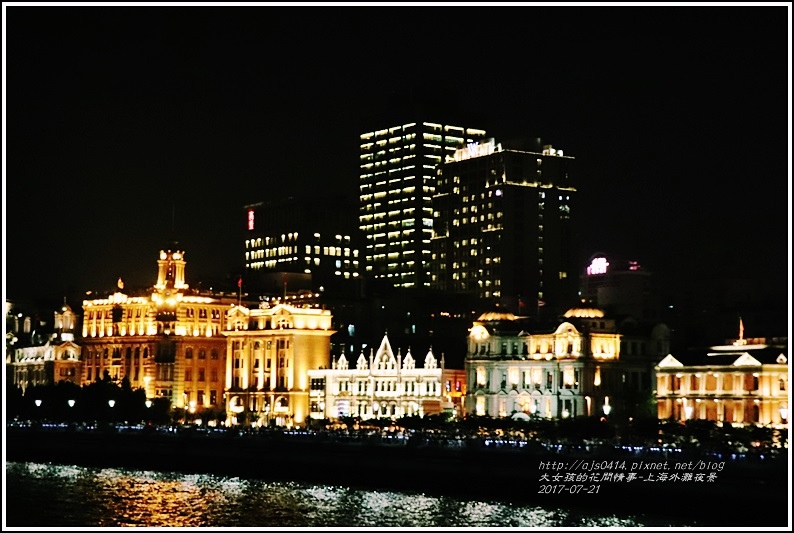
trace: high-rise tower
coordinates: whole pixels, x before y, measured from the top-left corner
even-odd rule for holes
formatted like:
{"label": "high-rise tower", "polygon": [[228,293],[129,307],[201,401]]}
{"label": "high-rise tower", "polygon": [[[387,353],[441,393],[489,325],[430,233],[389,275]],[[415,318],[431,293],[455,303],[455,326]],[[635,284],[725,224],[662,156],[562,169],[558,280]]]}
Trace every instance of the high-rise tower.
{"label": "high-rise tower", "polygon": [[491,139],[457,149],[440,169],[433,199],[434,212],[433,265],[432,287],[452,292],[468,294],[488,305],[500,304],[519,314],[557,314],[576,302],[577,272],[574,263],[571,212],[576,192],[568,174],[573,158],[535,138],[499,143]]}
{"label": "high-rise tower", "polygon": [[430,286],[431,256],[430,246],[433,229],[433,215],[432,198],[436,191],[436,167],[466,143],[485,137],[485,130],[432,122],[407,122],[402,124],[363,133],[360,137],[360,186],[359,223],[364,240],[364,269],[369,277],[386,280],[397,287],[418,288]]}

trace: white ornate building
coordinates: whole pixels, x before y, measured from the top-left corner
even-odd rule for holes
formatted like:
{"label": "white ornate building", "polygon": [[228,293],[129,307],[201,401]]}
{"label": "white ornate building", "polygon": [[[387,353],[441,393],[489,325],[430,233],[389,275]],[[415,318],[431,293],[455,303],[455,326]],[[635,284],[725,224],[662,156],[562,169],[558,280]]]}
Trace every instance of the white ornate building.
{"label": "white ornate building", "polygon": [[[520,321],[510,313],[493,312],[482,314],[470,330],[465,366],[468,388],[465,401],[466,413],[480,416],[505,417],[521,412],[529,416],[556,418],[609,415],[615,409],[630,409],[628,398],[637,398],[652,390],[652,361],[661,359],[653,353],[623,350],[622,339],[614,320],[608,319],[600,309],[575,309],[568,310],[563,320],[550,328]],[[652,334],[659,342],[648,343],[664,354],[669,348],[669,330],[660,324]]]}
{"label": "white ornate building", "polygon": [[385,334],[379,348],[367,357],[362,352],[352,366],[343,354],[333,362],[331,368],[312,369],[308,373],[311,382],[310,403],[311,418],[336,420],[342,417],[357,417],[363,420],[374,418],[389,418],[394,419],[404,416],[422,416],[445,411],[461,415],[460,399],[465,392],[462,371],[444,369],[444,360],[438,361],[430,349],[419,366],[408,348],[404,357],[398,352],[396,356]]}
{"label": "white ornate building", "polygon": [[[54,384],[60,381],[69,381],[80,384],[80,346],[75,343],[75,332],[77,328],[77,316],[65,302],[61,309],[55,311],[52,332],[44,335],[37,335],[31,317],[24,317],[21,325],[16,323],[10,331],[11,338],[7,340],[6,364],[10,374],[10,382],[24,389],[29,385],[45,385]],[[7,302],[7,317],[9,307]]]}

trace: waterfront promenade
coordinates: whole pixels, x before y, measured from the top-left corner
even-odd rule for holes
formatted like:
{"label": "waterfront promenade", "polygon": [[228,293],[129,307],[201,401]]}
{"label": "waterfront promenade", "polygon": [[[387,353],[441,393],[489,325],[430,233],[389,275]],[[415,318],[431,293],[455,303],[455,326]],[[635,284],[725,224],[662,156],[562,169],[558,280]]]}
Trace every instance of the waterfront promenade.
{"label": "waterfront promenade", "polygon": [[[786,525],[789,496],[787,453],[774,457],[726,458],[671,451],[654,452],[609,448],[565,450],[527,444],[496,446],[482,439],[465,440],[397,439],[376,433],[352,439],[348,434],[272,431],[249,433],[234,431],[78,430],[60,427],[8,427],[6,433],[7,460],[202,473],[234,477],[314,482],[361,488],[405,491],[577,507],[691,515],[700,522],[713,520],[714,525]],[[726,501],[741,502],[742,508],[758,510],[747,515],[726,517]]]}

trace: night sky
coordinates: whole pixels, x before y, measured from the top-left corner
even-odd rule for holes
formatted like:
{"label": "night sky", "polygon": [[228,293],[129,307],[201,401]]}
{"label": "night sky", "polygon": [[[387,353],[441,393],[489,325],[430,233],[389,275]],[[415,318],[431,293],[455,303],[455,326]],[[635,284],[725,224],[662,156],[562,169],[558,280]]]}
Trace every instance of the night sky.
{"label": "night sky", "polygon": [[576,158],[574,177],[579,194],[578,256],[582,262],[597,251],[634,258],[677,291],[708,280],[738,280],[762,285],[786,307],[790,277],[790,6],[652,7],[535,6],[352,7],[340,6],[30,7],[5,5],[4,291],[9,298],[64,297],[111,289],[120,275],[130,287],[154,284],[158,251],[175,235],[186,252],[188,283],[221,279],[239,270],[243,204],[305,192],[357,194],[359,135],[370,118],[411,100],[442,100],[497,138],[538,137]]}

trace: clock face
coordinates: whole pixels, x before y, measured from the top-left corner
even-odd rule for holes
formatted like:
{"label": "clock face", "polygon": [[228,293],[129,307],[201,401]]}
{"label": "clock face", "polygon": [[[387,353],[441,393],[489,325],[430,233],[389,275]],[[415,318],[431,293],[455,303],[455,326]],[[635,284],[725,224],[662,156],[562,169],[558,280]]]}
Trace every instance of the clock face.
{"label": "clock face", "polygon": [[474,339],[481,340],[487,339],[490,336],[486,328],[480,325],[477,325],[471,328],[470,336]]}

